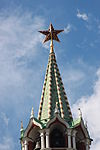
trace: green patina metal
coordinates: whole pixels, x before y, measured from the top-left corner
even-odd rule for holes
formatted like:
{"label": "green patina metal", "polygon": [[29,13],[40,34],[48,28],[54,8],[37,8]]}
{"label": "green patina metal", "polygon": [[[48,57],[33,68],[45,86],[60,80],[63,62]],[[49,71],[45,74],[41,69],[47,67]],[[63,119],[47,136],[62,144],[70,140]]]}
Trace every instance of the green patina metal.
{"label": "green patina metal", "polygon": [[[44,123],[45,123],[49,120],[54,117],[55,109],[56,105],[56,101],[58,103],[58,107],[60,116],[62,117],[61,107],[63,108],[64,116],[64,118],[63,119],[67,121],[69,123],[71,123],[73,119],[72,120],[70,108],[66,103],[66,97],[67,97],[65,92],[61,77],[59,71],[56,61],[55,53],[53,52],[54,53],[50,53],[48,62],[46,74],[45,79],[45,83],[43,87],[44,87],[42,95],[43,99],[42,100],[42,105],[40,111],[40,116],[39,120],[40,120]],[[59,98],[59,94],[61,98],[61,103],[59,99]],[[51,93],[51,102],[50,99],[50,91]],[[50,117],[49,114],[49,110],[50,112]],[[50,119],[47,119],[48,118]]]}
{"label": "green patina metal", "polygon": [[20,137],[21,135],[20,139],[21,139],[25,136],[24,135],[25,130],[23,130],[25,129],[21,130],[21,134]]}
{"label": "green patina metal", "polygon": [[[44,98],[43,103],[41,116],[41,120],[44,119],[48,118],[48,110],[49,100],[48,102],[49,96],[49,79],[50,81],[49,77],[47,77],[46,85],[44,93]],[[48,71],[48,76],[51,76],[50,75],[50,71]],[[49,70],[50,70],[50,69],[49,68]]]}
{"label": "green patina metal", "polygon": [[72,126],[70,127],[74,127],[80,124],[81,122],[81,118],[79,118],[77,119],[72,121]]}
{"label": "green patina metal", "polygon": [[42,128],[46,127],[45,126],[45,124],[41,121],[34,117],[34,120],[38,123],[39,123]]}

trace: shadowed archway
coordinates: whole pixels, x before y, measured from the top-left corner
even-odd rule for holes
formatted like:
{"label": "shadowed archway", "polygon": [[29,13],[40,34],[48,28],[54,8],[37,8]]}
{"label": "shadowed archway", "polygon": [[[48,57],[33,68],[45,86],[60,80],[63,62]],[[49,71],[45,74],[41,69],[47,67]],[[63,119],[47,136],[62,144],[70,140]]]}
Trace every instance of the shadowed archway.
{"label": "shadowed archway", "polygon": [[50,135],[50,147],[54,148],[55,147],[65,147],[65,138],[63,134],[64,133],[60,131],[60,130],[56,128],[54,129],[53,130]]}

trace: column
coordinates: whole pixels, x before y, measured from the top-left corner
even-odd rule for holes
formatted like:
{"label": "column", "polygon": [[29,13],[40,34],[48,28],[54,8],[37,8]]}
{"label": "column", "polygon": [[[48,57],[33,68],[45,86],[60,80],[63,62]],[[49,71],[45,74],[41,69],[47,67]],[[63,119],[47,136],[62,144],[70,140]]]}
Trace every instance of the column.
{"label": "column", "polygon": [[22,141],[22,150],[24,150],[24,143]]}
{"label": "column", "polygon": [[69,129],[67,130],[68,138],[68,148],[71,148],[71,129]]}
{"label": "column", "polygon": [[86,146],[86,150],[89,150],[89,147],[87,143]]}
{"label": "column", "polygon": [[35,149],[40,148],[40,144],[38,140],[35,147]]}
{"label": "column", "polygon": [[28,150],[28,141],[26,139],[24,145],[25,146],[25,150]]}
{"label": "column", "polygon": [[86,150],[90,150],[89,149],[90,142],[89,139],[86,139]]}
{"label": "column", "polygon": [[77,131],[75,130],[73,130],[72,138],[73,140],[72,139],[73,143],[73,149],[76,149],[76,135]]}
{"label": "column", "polygon": [[47,129],[46,132],[46,148],[49,148],[50,147],[49,140],[49,129]]}
{"label": "column", "polygon": [[45,144],[44,135],[44,131],[42,130],[40,130],[41,143],[41,149],[44,149],[45,148]]}

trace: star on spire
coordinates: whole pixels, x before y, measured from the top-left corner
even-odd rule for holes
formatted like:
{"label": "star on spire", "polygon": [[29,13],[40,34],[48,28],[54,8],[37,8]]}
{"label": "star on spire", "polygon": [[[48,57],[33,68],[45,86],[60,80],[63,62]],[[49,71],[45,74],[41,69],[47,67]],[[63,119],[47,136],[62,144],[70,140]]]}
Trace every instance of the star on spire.
{"label": "star on spire", "polygon": [[55,30],[52,24],[50,24],[49,29],[44,31],[38,31],[41,33],[45,35],[46,35],[46,36],[43,42],[44,43],[50,40],[53,41],[54,40],[58,42],[60,42],[60,41],[57,35],[58,34],[63,31],[65,30]]}

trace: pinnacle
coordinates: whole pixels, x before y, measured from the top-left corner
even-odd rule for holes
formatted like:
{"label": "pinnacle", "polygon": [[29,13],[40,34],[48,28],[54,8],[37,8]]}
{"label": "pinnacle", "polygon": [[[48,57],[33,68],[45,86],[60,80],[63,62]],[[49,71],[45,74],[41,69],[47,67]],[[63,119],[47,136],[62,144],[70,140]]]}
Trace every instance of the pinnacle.
{"label": "pinnacle", "polygon": [[30,119],[32,119],[34,116],[34,112],[33,107],[32,107]]}
{"label": "pinnacle", "polygon": [[21,127],[20,131],[23,131],[23,122],[21,120]]}
{"label": "pinnacle", "polygon": [[78,108],[79,114],[79,118],[82,118],[82,113],[80,108]]}

